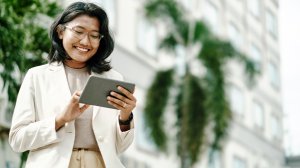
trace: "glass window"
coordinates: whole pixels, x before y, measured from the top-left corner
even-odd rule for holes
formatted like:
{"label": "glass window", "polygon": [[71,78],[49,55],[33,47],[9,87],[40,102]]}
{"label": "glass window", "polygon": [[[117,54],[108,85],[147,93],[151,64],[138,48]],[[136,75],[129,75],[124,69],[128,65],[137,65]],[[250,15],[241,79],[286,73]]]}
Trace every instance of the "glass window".
{"label": "glass window", "polygon": [[281,125],[278,118],[276,116],[272,116],[271,121],[272,136],[277,139],[280,140],[281,138]]}
{"label": "glass window", "polygon": [[266,24],[268,32],[270,32],[273,36],[277,37],[277,21],[274,15],[269,11],[267,11],[266,16]]}
{"label": "glass window", "polygon": [[253,104],[254,120],[255,125],[261,128],[263,128],[264,122],[264,118],[263,114],[264,115],[262,106],[260,106],[262,105],[254,101]]}
{"label": "glass window", "polygon": [[242,160],[236,157],[235,157],[233,161],[233,168],[246,168],[246,164],[245,161]]}
{"label": "glass window", "polygon": [[248,4],[250,12],[256,17],[258,18],[260,15],[260,7],[259,0],[248,0]]}
{"label": "glass window", "polygon": [[7,111],[5,113],[5,120],[10,123],[12,120],[13,111],[10,111],[14,109],[10,108],[7,108]]}
{"label": "glass window", "polygon": [[243,42],[241,34],[237,28],[236,27],[236,26],[231,23],[230,22],[228,29],[228,35],[231,42],[235,48],[236,50],[241,51],[242,49],[242,44]]}
{"label": "glass window", "polygon": [[90,0],[89,2],[95,3],[95,4],[99,5],[104,8],[107,13],[109,20],[109,24],[110,28],[115,29],[116,19],[116,11],[115,13],[116,4],[115,0]]}
{"label": "glass window", "polygon": [[[1,104],[0,109],[0,113],[1,113],[3,109],[4,111],[4,107],[3,107],[5,103],[5,98],[3,94],[3,93],[0,92],[0,106]],[[1,86],[1,88],[2,88],[2,87]]]}
{"label": "glass window", "polygon": [[126,157],[124,153],[121,155],[120,156],[120,160],[122,164],[126,167],[128,166],[127,161],[128,163],[128,158]]}
{"label": "glass window", "polygon": [[6,168],[17,168],[16,164],[11,162],[6,162]]}
{"label": "glass window", "polygon": [[278,88],[279,86],[279,72],[277,68],[274,64],[270,62],[269,65],[269,78],[272,85]]}
{"label": "glass window", "polygon": [[210,163],[209,164],[209,168],[222,168],[222,167],[221,152],[219,151],[214,151],[212,158],[211,157],[212,162]]}
{"label": "glass window", "polygon": [[137,43],[138,41],[138,47],[144,51],[148,54],[152,56],[156,56],[157,52],[157,34],[156,27],[143,17],[140,17],[138,21],[138,38]]}
{"label": "glass window", "polygon": [[190,9],[191,4],[191,0],[176,0],[179,2],[187,9]]}
{"label": "glass window", "polygon": [[243,114],[244,112],[244,97],[243,93],[240,89],[235,86],[231,86],[230,95],[230,102],[231,110],[236,113],[239,114]]}
{"label": "glass window", "polygon": [[137,131],[137,143],[140,148],[150,151],[156,151],[156,145],[154,143],[148,136],[149,135],[146,128],[144,124],[144,112],[140,112],[137,116],[138,118],[137,122],[138,120],[137,126],[138,124]]}
{"label": "glass window", "polygon": [[256,70],[260,71],[261,69],[261,55],[260,51],[256,46],[252,44],[250,48],[250,56],[252,59],[254,61]]}
{"label": "glass window", "polygon": [[205,8],[204,17],[205,21],[207,22],[212,30],[212,32],[217,33],[218,31],[218,24],[219,26],[218,19],[218,13],[217,9],[214,5],[207,1],[205,1],[205,6],[204,10]]}
{"label": "glass window", "polygon": [[175,61],[176,69],[175,69],[177,73],[181,76],[184,76],[186,72],[185,58],[186,52],[185,48],[181,45],[177,45],[175,48],[175,54],[176,56]]}

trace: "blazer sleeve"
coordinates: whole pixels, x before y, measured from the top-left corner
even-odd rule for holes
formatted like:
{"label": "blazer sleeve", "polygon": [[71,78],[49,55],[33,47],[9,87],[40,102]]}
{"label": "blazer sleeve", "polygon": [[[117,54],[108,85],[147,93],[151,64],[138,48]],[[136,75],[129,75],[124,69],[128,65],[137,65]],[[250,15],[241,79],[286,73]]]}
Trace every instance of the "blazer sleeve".
{"label": "blazer sleeve", "polygon": [[116,149],[116,154],[119,155],[126,151],[132,143],[134,138],[134,118],[130,123],[130,130],[123,132],[120,130],[119,119],[119,115],[118,115],[116,124],[117,122],[116,128],[117,128]]}
{"label": "blazer sleeve", "polygon": [[[134,138],[134,118],[130,123],[130,129],[128,131],[122,132],[120,128],[119,121],[119,114],[116,119],[116,145],[116,154],[119,155],[126,151],[132,143]],[[117,74],[118,76],[115,78],[118,80],[122,80],[123,82],[123,78],[121,74]]]}
{"label": "blazer sleeve", "polygon": [[64,137],[65,133],[65,127],[60,128],[57,132],[55,129],[55,116],[41,120],[42,121],[36,121],[35,100],[35,89],[33,79],[33,73],[31,68],[27,73],[23,81],[20,89],[18,95],[13,115],[11,129],[9,135],[9,143],[15,152],[23,152],[29,150],[36,149],[48,145],[61,141]]}

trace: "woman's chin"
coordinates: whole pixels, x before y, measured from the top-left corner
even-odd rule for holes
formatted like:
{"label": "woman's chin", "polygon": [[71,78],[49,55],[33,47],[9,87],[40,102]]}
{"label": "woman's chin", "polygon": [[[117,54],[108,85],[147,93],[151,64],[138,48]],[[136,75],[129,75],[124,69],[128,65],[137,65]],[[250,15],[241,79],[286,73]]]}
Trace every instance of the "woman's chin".
{"label": "woman's chin", "polygon": [[89,57],[85,55],[77,55],[79,54],[75,55],[71,58],[75,61],[78,62],[82,62],[83,63],[87,61],[88,61]]}

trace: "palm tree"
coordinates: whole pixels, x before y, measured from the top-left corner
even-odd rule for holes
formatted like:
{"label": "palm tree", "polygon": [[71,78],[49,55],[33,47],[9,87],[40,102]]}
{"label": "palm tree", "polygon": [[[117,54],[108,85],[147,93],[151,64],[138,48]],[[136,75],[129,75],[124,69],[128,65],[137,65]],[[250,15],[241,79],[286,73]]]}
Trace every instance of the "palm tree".
{"label": "palm tree", "polygon": [[[1,36],[0,41],[0,61],[0,76],[4,84],[2,90],[2,92],[7,89],[8,99],[8,106],[6,110],[12,114],[20,86],[23,78],[28,69],[34,66],[37,66],[46,63],[45,54],[49,52],[50,48],[50,41],[48,37],[48,27],[46,20],[50,20],[63,10],[58,6],[56,2],[50,2],[47,0],[24,0],[20,1],[12,0],[0,0],[0,32]],[[0,137],[8,135],[9,129],[0,126]],[[21,166],[26,159],[28,152],[22,154],[22,161]],[[4,107],[1,104],[0,107]]]}
{"label": "palm tree", "polygon": [[[169,31],[159,46],[173,54],[178,46],[182,46],[185,50],[185,73],[176,73],[176,67],[163,71],[158,71],[147,93],[146,99],[145,116],[145,124],[150,136],[159,150],[167,152],[169,137],[164,127],[165,120],[163,116],[169,99],[176,92],[171,92],[173,87],[178,92],[175,103],[176,109],[174,112],[177,117],[176,125],[177,131],[177,153],[181,160],[181,168],[192,167],[197,161],[203,150],[210,148],[210,163],[214,151],[222,149],[222,143],[227,136],[230,123],[232,119],[232,113],[226,95],[226,84],[225,79],[226,75],[225,71],[227,61],[234,59],[239,60],[244,66],[248,81],[252,84],[255,73],[254,63],[241,53],[234,49],[230,42],[222,40],[213,35],[203,21],[194,19],[189,16],[189,12],[177,1],[173,0],[151,0],[146,2],[145,9],[147,18],[151,21],[160,20]],[[206,70],[205,74],[200,76],[192,73],[192,64],[196,61],[200,61],[202,65]],[[193,56],[193,48],[200,48],[197,53]]]}

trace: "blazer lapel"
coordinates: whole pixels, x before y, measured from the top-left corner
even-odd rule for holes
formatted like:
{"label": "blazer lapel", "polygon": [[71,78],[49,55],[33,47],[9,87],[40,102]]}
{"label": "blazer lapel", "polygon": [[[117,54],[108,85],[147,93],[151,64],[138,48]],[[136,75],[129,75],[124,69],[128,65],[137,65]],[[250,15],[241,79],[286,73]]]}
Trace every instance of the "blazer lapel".
{"label": "blazer lapel", "polygon": [[56,88],[58,92],[63,98],[66,102],[67,103],[70,99],[72,95],[71,94],[68,83],[63,63],[59,64],[57,62],[55,62],[51,64],[50,63],[49,70],[50,71],[49,75],[53,84]]}
{"label": "blazer lapel", "polygon": [[[63,63],[59,64],[56,62],[55,62],[49,65],[49,71],[50,71],[49,75],[53,84],[56,88],[57,90],[66,102],[67,103],[70,99],[72,95],[70,91]],[[101,112],[104,108],[98,106],[94,106],[93,109],[93,119],[94,119],[100,110]],[[92,75],[100,76],[103,77],[107,78],[107,76],[105,74],[105,73],[100,74],[92,71],[91,74]]]}

